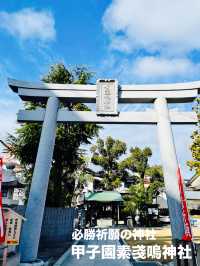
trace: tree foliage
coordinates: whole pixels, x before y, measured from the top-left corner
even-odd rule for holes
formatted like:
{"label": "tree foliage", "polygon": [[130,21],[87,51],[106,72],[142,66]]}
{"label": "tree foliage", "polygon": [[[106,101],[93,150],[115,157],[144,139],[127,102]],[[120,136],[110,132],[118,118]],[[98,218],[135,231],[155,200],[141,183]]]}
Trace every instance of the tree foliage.
{"label": "tree foliage", "polygon": [[146,207],[148,204],[152,204],[153,200],[158,194],[159,193],[159,189],[164,186],[164,185],[163,181],[153,180],[155,181],[152,181],[147,189],[145,189],[144,185],[145,184],[141,182],[130,186],[129,189],[129,193],[125,196],[124,209],[125,212],[133,216],[135,215],[137,211],[139,212],[140,216],[141,217],[145,218],[147,211]]}
{"label": "tree foliage", "polygon": [[[150,148],[146,147],[142,149],[138,147],[132,148],[130,149],[130,153],[126,156],[127,149],[126,144],[120,140],[116,140],[111,137],[107,137],[105,140],[101,139],[97,139],[96,144],[91,147],[92,156],[90,161],[97,166],[101,167],[100,174],[103,179],[103,188],[107,190],[111,190],[114,188],[118,188],[123,180],[126,184],[128,179],[135,187],[135,191],[141,188],[140,194],[144,185],[144,179],[145,175],[151,176],[152,183],[155,182],[159,183],[159,185],[163,184],[163,175],[161,166],[158,165],[152,166],[149,165],[149,159],[152,155],[152,152]],[[151,193],[149,192],[151,195],[151,200],[155,193],[155,189],[156,185],[152,186]]]}
{"label": "tree foliage", "polygon": [[123,162],[124,166],[125,164],[127,168],[133,172],[133,174],[136,173],[140,175],[138,176],[142,179],[144,178],[145,174],[146,171],[149,166],[148,161],[151,156],[152,156],[152,152],[150,148],[148,147],[146,147],[143,149],[138,148],[140,147],[130,148],[130,154]]}
{"label": "tree foliage", "polygon": [[[75,184],[74,172],[84,163],[84,158],[79,146],[82,144],[90,144],[91,139],[98,134],[99,127],[94,124],[90,124],[86,123],[82,124],[78,124],[60,123],[57,127],[56,138],[49,184],[46,203],[47,206],[56,206],[54,207],[70,206]],[[16,135],[8,135],[7,142],[11,148],[13,153],[20,161],[23,168],[23,172],[27,182],[30,184],[31,182],[41,131],[41,125],[37,123],[26,123],[16,130]],[[71,71],[62,64],[57,64],[52,66],[51,67],[49,73],[43,77],[42,81],[49,83],[60,83],[65,84],[69,83],[84,84],[88,82],[92,75],[85,67],[77,67]],[[71,103],[73,102],[66,103],[62,102],[61,106],[69,109],[70,110],[89,111],[89,109],[86,105],[79,103]],[[37,106],[44,107],[44,103],[37,102],[39,103],[29,103],[25,105],[26,109],[35,109]]]}
{"label": "tree foliage", "polygon": [[127,148],[125,143],[119,140],[116,140],[109,136],[106,140],[101,139],[97,139],[96,145],[93,145],[91,148],[92,155],[91,160],[92,163],[97,166],[100,166],[102,170],[101,175],[103,179],[104,188],[107,190],[112,190],[114,186],[114,188],[119,187],[119,186],[127,173],[125,169],[120,161],[120,157],[126,153]]}
{"label": "tree foliage", "polygon": [[129,188],[129,193],[125,198],[125,203],[124,201],[125,208],[124,206],[124,211],[132,215],[134,215],[136,211],[137,210],[141,211],[143,207],[147,202],[147,198],[146,198],[144,186],[143,187],[142,183],[139,183],[135,185],[131,185]]}
{"label": "tree foliage", "polygon": [[195,110],[197,114],[198,119],[197,128],[193,133],[191,137],[192,139],[192,144],[190,148],[191,150],[193,159],[189,161],[187,163],[191,170],[194,170],[196,176],[200,176],[200,97],[198,100],[197,98],[197,103],[195,109]]}
{"label": "tree foliage", "polygon": [[163,173],[162,166],[160,165],[154,165],[152,166],[148,166],[145,172],[146,175],[151,177],[151,181],[156,181],[163,182]]}
{"label": "tree foliage", "polygon": [[[123,162],[127,165],[128,169],[132,171],[132,177],[135,177],[135,184],[132,184],[129,188],[129,192],[125,198],[124,206],[124,211],[132,215],[136,214],[136,209],[140,214],[141,216],[145,216],[146,214],[145,206],[152,203],[154,198],[158,195],[160,188],[164,186],[162,167],[158,165],[150,166],[149,163],[149,159],[152,155],[152,152],[150,148],[146,147],[143,149],[136,147],[130,149],[130,155]],[[145,176],[151,177],[149,187],[145,189],[144,180]]]}

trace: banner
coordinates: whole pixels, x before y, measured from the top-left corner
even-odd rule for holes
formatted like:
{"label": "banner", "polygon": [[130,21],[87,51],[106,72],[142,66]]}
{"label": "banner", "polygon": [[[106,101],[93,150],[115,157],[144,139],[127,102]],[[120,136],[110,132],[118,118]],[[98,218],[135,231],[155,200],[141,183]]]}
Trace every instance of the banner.
{"label": "banner", "polygon": [[3,213],[2,206],[2,188],[3,172],[3,160],[4,159],[0,158],[0,244],[3,244],[5,240],[5,225]]}
{"label": "banner", "polygon": [[183,179],[181,175],[180,168],[178,168],[177,172],[178,178],[178,182],[180,194],[181,199],[182,211],[184,224],[185,232],[182,238],[182,240],[192,241],[192,232],[191,228],[190,219],[187,206],[187,202],[185,197],[184,188]]}

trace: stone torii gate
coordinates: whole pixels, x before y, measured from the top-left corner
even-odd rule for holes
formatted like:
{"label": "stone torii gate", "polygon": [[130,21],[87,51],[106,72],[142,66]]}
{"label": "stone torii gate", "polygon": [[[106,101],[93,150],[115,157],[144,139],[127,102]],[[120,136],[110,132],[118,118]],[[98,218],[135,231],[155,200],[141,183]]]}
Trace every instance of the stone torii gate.
{"label": "stone torii gate", "polygon": [[[9,79],[8,83],[13,92],[17,93],[23,101],[41,101],[46,102],[46,109],[39,108],[35,110],[20,110],[18,114],[18,122],[38,122],[43,123],[40,140],[26,212],[26,221],[23,226],[20,249],[21,253],[21,261],[28,263],[36,263],[43,216],[51,166],[56,134],[56,127],[57,123],[85,123],[85,122],[101,124],[153,124],[157,125],[159,142],[167,197],[171,224],[172,236],[173,240],[181,240],[185,232],[184,218],[182,211],[181,199],[178,182],[178,165],[171,124],[197,124],[197,118],[195,112],[176,112],[168,110],[168,103],[182,103],[191,102],[197,97],[200,90],[200,81],[187,83],[164,84],[144,85],[118,85],[116,80],[101,80],[95,85],[56,84],[38,83],[32,83]],[[73,111],[69,111],[66,109],[59,108],[59,103],[63,101],[89,103],[97,103],[97,112]],[[154,104],[154,110],[142,112],[118,112],[117,108],[118,102],[131,104],[138,103],[150,103]]]}

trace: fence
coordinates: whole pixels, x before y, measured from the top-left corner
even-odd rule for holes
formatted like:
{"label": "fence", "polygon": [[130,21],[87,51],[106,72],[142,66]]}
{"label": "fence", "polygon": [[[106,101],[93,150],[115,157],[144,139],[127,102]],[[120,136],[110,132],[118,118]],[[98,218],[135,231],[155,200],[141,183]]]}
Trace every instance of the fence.
{"label": "fence", "polygon": [[[75,208],[47,208],[49,207],[45,208],[45,209],[42,227],[40,240],[40,244],[44,243],[67,242],[71,240],[72,233],[73,229],[74,219],[77,214],[77,212]],[[25,214],[25,206],[17,206],[13,209],[16,211],[20,214],[23,215]]]}

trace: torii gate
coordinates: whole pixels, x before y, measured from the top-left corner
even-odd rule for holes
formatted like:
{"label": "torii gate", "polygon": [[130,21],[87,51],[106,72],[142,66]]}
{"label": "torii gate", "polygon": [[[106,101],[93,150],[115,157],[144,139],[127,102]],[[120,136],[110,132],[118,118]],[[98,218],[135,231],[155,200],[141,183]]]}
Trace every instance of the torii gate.
{"label": "torii gate", "polygon": [[[43,123],[42,130],[28,202],[26,212],[26,222],[23,227],[21,242],[21,261],[26,262],[31,264],[37,260],[37,255],[47,191],[56,134],[56,125],[60,122],[80,123],[123,124],[153,124],[157,125],[159,142],[161,154],[167,198],[171,223],[172,236],[173,240],[182,240],[185,233],[185,219],[182,209],[182,204],[179,186],[179,169],[173,137],[171,124],[197,124],[197,115],[193,112],[176,112],[168,110],[168,103],[182,103],[191,102],[197,97],[200,90],[200,81],[185,83],[141,85],[123,85],[119,86],[115,80],[98,81],[96,85],[55,84],[39,83],[31,83],[9,79],[8,83],[13,92],[17,93],[22,100],[27,101],[31,100],[36,102],[41,101],[47,102],[46,109],[39,108],[35,110],[20,110],[18,114],[18,122],[39,122]],[[89,103],[95,103],[97,99],[97,112],[71,111],[59,108],[59,103],[63,101]],[[155,110],[142,112],[117,112],[117,102],[122,103],[154,103]],[[106,93],[105,88],[109,90]],[[102,87],[106,84],[107,87]]]}

